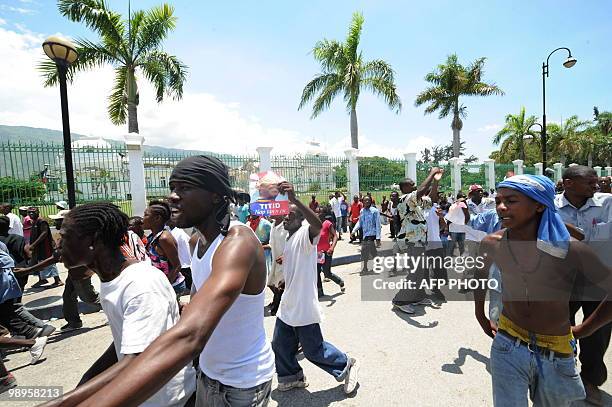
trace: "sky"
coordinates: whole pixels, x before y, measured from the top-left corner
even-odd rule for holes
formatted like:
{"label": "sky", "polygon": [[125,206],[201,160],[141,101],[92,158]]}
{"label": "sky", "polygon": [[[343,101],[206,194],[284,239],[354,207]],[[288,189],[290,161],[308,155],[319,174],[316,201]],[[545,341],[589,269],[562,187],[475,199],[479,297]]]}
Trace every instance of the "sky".
{"label": "sky", "polygon": [[[358,106],[360,155],[395,157],[439,144],[449,144],[452,138],[451,117],[439,119],[437,114],[424,115],[424,107],[414,107],[415,96],[429,85],[423,77],[454,52],[465,65],[480,57],[486,57],[483,81],[495,83],[505,91],[504,96],[462,98],[468,114],[461,135],[468,153],[484,159],[496,148],[490,140],[503,126],[506,114],[519,112],[521,106],[542,120],[542,64],[550,52],[558,47],[569,47],[578,62],[571,70],[561,66],[567,55],[559,51],[550,58],[550,77],[546,80],[548,122],[556,122],[575,114],[582,119],[592,119],[593,106],[612,111],[612,87],[610,81],[612,22],[612,1],[602,0],[586,2],[561,0],[529,1],[318,1],[239,1],[224,2],[173,0],[178,25],[163,44],[165,50],[181,59],[190,68],[183,99],[156,103],[152,88],[141,75],[138,79],[140,92],[139,119],[140,131],[150,145],[223,152],[252,153],[257,146],[274,146],[273,153],[304,153],[307,140],[317,140],[330,155],[341,155],[350,145],[349,116],[341,98],[315,119],[310,119],[310,107],[297,111],[303,86],[321,71],[310,50],[322,38],[344,40],[353,11],[361,11],[365,19],[360,46],[364,59],[384,59],[393,67],[403,108],[398,116],[377,97],[362,91]],[[45,58],[41,45],[47,35],[59,34],[71,38],[97,39],[97,35],[81,24],[70,22],[59,14],[55,0],[0,0],[0,124],[62,129],[58,88],[44,88],[35,64]],[[127,131],[127,126],[113,126],[106,113],[106,99],[113,85],[112,66],[79,74],[69,89],[71,131],[96,137],[120,139]],[[161,0],[132,0],[132,9],[144,9],[160,4]],[[110,7],[127,15],[127,0],[106,0]]]}

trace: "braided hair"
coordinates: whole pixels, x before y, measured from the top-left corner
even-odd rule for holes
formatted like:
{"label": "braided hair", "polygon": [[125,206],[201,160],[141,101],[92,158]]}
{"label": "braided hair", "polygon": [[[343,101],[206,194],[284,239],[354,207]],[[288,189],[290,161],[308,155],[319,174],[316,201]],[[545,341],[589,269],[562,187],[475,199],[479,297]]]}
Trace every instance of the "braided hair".
{"label": "braided hair", "polygon": [[79,236],[93,236],[95,240],[101,240],[103,244],[110,248],[119,248],[122,244],[128,229],[128,217],[125,213],[121,212],[117,206],[111,203],[103,202],[82,204],[70,210],[66,217],[73,221],[74,228]]}
{"label": "braided hair", "polygon": [[149,209],[153,214],[159,215],[164,225],[170,220],[171,214],[171,210],[167,202],[160,200],[152,200],[149,204]]}

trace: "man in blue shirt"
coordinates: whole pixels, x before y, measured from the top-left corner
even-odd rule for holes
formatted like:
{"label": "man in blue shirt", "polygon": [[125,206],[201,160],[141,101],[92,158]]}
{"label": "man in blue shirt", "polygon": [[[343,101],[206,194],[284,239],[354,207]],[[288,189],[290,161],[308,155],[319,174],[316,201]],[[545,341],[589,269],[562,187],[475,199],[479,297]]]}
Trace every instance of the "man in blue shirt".
{"label": "man in blue shirt", "polygon": [[362,232],[362,243],[361,254],[362,268],[361,273],[364,274],[368,273],[367,262],[377,256],[377,252],[376,248],[381,246],[381,232],[380,215],[378,209],[372,206],[372,202],[370,196],[363,197],[363,204],[364,206],[360,212],[359,220],[351,232],[354,236],[360,229]]}

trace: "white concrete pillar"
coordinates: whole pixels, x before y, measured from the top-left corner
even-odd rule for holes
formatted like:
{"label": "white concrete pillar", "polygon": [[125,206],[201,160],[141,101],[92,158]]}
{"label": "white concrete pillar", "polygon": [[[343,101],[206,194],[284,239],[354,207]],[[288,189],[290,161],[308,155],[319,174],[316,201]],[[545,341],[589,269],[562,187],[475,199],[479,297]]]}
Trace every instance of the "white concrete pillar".
{"label": "white concrete pillar", "polygon": [[144,137],[137,133],[129,133],[124,136],[128,154],[128,165],[130,177],[130,190],[132,201],[132,216],[143,216],[147,205],[146,188],[143,157],[143,151]]}
{"label": "white concrete pillar", "polygon": [[486,182],[487,190],[494,189],[496,188],[495,175],[495,160],[493,159],[485,159],[484,162],[486,167],[485,171],[486,175]]}
{"label": "white concrete pillar", "polygon": [[405,168],[405,177],[412,179],[418,186],[417,175],[417,168],[416,166],[417,162],[416,153],[414,152],[404,153],[405,161],[406,161]]}
{"label": "white concrete pillar", "polygon": [[597,166],[593,167],[596,172],[598,177],[601,177],[602,175],[602,167],[600,166]]}
{"label": "white concrete pillar", "polygon": [[462,186],[461,177],[461,167],[462,161],[459,157],[454,157],[448,160],[450,164],[452,173],[451,176],[451,186],[453,189],[455,196],[460,191]]}
{"label": "white concrete pillar", "polygon": [[612,176],[612,167],[608,166],[606,167],[605,168],[607,177],[608,176]]}
{"label": "white concrete pillar", "polygon": [[554,181],[556,182],[562,179],[563,165],[562,163],[555,163],[554,165],[553,163],[554,173]]}
{"label": "white concrete pillar", "polygon": [[347,188],[348,193],[351,200],[354,195],[359,195],[359,173],[357,156],[359,149],[350,148],[350,149],[345,150],[345,154],[348,160],[349,160],[347,172],[348,183]]}
{"label": "white concrete pillar", "polygon": [[511,161],[513,162],[515,175],[521,175],[524,173],[523,168],[524,161],[519,159]]}
{"label": "white concrete pillar", "polygon": [[535,175],[544,175],[543,168],[543,163],[535,163]]}
{"label": "white concrete pillar", "polygon": [[274,147],[266,147],[262,146],[255,149],[257,150],[259,157],[259,170],[260,172],[269,171],[272,169],[271,162],[271,154],[270,154],[273,148]]}

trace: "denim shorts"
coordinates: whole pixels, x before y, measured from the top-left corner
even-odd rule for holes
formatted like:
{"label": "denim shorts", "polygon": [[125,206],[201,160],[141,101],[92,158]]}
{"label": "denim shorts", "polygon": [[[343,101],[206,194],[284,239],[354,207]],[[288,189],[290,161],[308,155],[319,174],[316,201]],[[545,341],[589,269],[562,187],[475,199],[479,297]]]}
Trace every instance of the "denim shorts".
{"label": "denim shorts", "polygon": [[557,407],[570,406],[573,401],[585,399],[585,391],[573,357],[563,358],[538,354],[541,364],[540,368],[536,359],[536,354],[529,350],[527,346],[508,335],[499,331],[492,342],[490,363],[491,369],[494,407],[528,407],[528,394],[533,403],[534,407]]}

